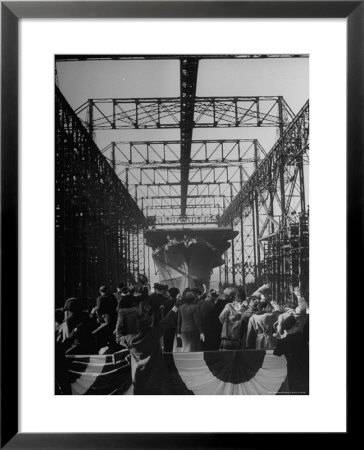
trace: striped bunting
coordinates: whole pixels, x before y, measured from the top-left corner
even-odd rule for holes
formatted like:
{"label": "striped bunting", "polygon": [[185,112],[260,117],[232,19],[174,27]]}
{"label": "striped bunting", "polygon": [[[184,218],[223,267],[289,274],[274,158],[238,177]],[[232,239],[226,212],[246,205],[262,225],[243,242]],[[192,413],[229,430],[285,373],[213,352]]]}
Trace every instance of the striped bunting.
{"label": "striped bunting", "polygon": [[[256,350],[245,350],[241,351],[223,351],[184,353],[165,353],[164,358],[170,376],[165,380],[167,392],[171,395],[271,395],[284,393],[286,389],[287,365],[285,356],[274,356],[272,351]],[[129,350],[123,350],[111,355],[73,356],[67,356],[71,381],[72,395],[132,395],[131,370],[125,356],[129,355]]]}

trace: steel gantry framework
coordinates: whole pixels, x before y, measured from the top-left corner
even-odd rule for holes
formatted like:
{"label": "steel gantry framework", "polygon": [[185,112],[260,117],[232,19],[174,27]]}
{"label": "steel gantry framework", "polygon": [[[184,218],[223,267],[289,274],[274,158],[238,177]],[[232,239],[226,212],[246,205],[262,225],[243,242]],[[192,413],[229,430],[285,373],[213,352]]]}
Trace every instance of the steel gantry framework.
{"label": "steel gantry framework", "polygon": [[309,140],[309,105],[308,101],[283,133],[266,157],[262,161],[237,195],[227,208],[219,221],[220,226],[240,223],[243,246],[242,255],[248,257],[249,261],[244,261],[242,265],[244,279],[250,270],[255,279],[261,279],[263,274],[272,283],[276,298],[281,300],[290,295],[292,286],[300,284],[303,290],[308,291],[308,212],[305,195],[305,168],[308,164]]}
{"label": "steel gantry framework", "polygon": [[[144,214],[143,225],[136,226],[137,232],[129,234],[125,239],[133,249],[127,257],[130,272],[135,274],[139,270],[149,271],[149,259],[139,231],[143,227],[210,225],[230,226],[239,231],[239,236],[233,240],[231,248],[225,253],[225,265],[220,268],[220,280],[225,283],[272,282],[276,299],[294,283],[308,284],[308,272],[304,266],[308,258],[308,220],[305,193],[305,167],[308,163],[308,102],[296,117],[282,96],[231,96],[199,97],[196,93],[199,63],[203,59],[251,59],[289,57],[301,57],[306,55],[106,55],[96,56],[62,55],[57,57],[57,61],[76,61],[174,59],[179,60],[180,96],[153,98],[91,98],[74,111],[91,138],[102,132],[119,130],[121,135],[129,130],[180,130],[180,140],[123,140],[111,142],[102,149],[104,159],[122,182],[134,202]],[[277,140],[268,154],[257,139],[193,139],[193,129],[219,129],[255,128],[268,128],[276,130]],[[136,260],[142,260],[147,267],[140,268]]]}
{"label": "steel gantry framework", "polygon": [[148,225],[144,215],[101,153],[57,87],[56,89],[56,146],[56,190],[55,194],[56,218],[56,306],[63,306],[65,298],[79,295],[90,305],[101,285],[106,285],[110,288],[115,287],[120,282],[130,282],[144,269],[139,247],[142,242],[142,229]]}
{"label": "steel gantry framework", "polygon": [[196,97],[195,93],[196,89],[198,58],[181,59],[181,96],[177,98],[159,98],[119,99],[115,98],[91,99],[80,106],[76,111],[91,134],[98,130],[149,129],[158,129],[162,128],[180,129],[180,147],[179,151],[180,173],[179,181],[181,192],[181,217],[185,216],[188,191],[188,186],[191,182],[189,175],[191,160],[192,132],[194,128],[273,127],[283,129],[293,119],[293,114],[283,97]]}
{"label": "steel gantry framework", "polygon": [[[188,193],[186,201],[186,215],[181,217],[180,206],[181,191],[180,170],[181,164],[179,159],[180,149],[180,141],[120,142],[114,142],[104,148],[103,153],[110,155],[109,161],[148,217],[150,221],[162,225],[169,225],[173,216],[173,223],[190,223],[193,216],[209,215],[208,223],[217,223],[219,217],[234,196],[253,172],[256,165],[265,154],[264,150],[257,140],[251,139],[239,140],[213,140],[209,141],[197,140],[191,143],[191,162],[189,168],[189,174]],[[201,220],[206,223],[206,217]],[[194,218],[193,223],[198,219]],[[199,218],[198,223],[202,224]]]}

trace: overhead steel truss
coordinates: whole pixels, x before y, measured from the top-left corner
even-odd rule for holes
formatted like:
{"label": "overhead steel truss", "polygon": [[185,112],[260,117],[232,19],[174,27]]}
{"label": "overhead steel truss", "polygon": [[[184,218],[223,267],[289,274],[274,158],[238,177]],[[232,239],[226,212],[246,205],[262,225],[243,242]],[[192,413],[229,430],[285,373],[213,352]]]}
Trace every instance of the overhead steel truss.
{"label": "overhead steel truss", "polygon": [[[126,141],[112,142],[101,151],[109,160],[113,167],[120,165],[126,167],[132,164],[134,168],[157,165],[159,167],[163,165],[174,165],[180,162],[181,149],[181,145],[180,141],[174,140],[168,141]],[[265,151],[257,139],[226,139],[222,140],[193,140],[191,143],[191,160],[190,167],[194,164],[227,164],[231,165],[245,163],[254,162],[254,146],[257,145],[260,153],[265,156]]]}
{"label": "overhead steel truss", "polygon": [[283,130],[293,118],[293,113],[282,96],[228,97],[196,97],[197,74],[199,57],[188,57],[180,60],[180,97],[172,98],[142,98],[122,99],[114,98],[90,99],[75,111],[84,122],[91,135],[97,130],[140,129],[179,128],[181,133],[180,152],[180,158],[181,218],[186,214],[186,203],[188,192],[192,142],[192,132],[194,128],[264,127],[275,127]]}
{"label": "overhead steel truss", "polygon": [[[108,98],[90,99],[78,107],[75,112],[91,132],[99,130],[135,129],[156,129],[161,128],[178,129],[184,126],[185,115],[186,111],[181,103],[185,97],[169,97],[165,98]],[[280,96],[230,97],[194,97],[194,112],[190,111],[188,118],[194,128],[211,128],[250,127],[276,127],[287,124],[294,115],[284,99]],[[283,118],[278,110],[282,103],[284,113]]]}
{"label": "overhead steel truss", "polygon": [[[159,204],[163,205],[163,210],[162,216],[168,217],[167,205],[173,205],[174,213],[181,197],[180,176],[180,153],[181,145],[179,141],[124,141],[111,143],[102,150],[111,165],[138,202],[139,205],[146,214],[155,216]],[[186,208],[187,213],[201,214],[201,205],[205,208],[211,203],[208,199],[214,198],[218,199],[218,216],[231,201],[231,196],[236,194],[242,186],[243,181],[248,179],[261,159],[267,154],[256,139],[229,139],[227,140],[196,140],[191,143],[191,158]],[[160,198],[160,203],[152,200],[156,196]],[[199,201],[191,202],[193,197],[197,197]]]}

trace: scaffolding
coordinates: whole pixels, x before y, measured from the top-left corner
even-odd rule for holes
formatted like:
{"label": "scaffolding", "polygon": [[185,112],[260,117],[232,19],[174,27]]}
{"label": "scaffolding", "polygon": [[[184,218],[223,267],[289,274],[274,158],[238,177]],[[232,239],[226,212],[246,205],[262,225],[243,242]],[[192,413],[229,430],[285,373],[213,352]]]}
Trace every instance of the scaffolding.
{"label": "scaffolding", "polygon": [[140,270],[139,266],[138,243],[147,224],[145,217],[92,139],[57,87],[56,88],[56,135],[55,148],[56,190],[55,195],[56,217],[56,267],[55,273],[56,295],[56,306],[62,306],[68,297],[79,296],[88,304],[93,301],[101,285],[105,285],[110,289],[115,289],[118,283],[132,281]]}
{"label": "scaffolding", "polygon": [[308,300],[309,286],[309,217],[308,213],[304,213],[298,216],[297,222],[291,224],[278,232],[274,235],[269,237],[264,245],[264,279],[271,284],[271,291],[272,299],[280,304],[284,304],[288,301],[295,301],[293,294],[293,287],[299,287],[304,297]]}

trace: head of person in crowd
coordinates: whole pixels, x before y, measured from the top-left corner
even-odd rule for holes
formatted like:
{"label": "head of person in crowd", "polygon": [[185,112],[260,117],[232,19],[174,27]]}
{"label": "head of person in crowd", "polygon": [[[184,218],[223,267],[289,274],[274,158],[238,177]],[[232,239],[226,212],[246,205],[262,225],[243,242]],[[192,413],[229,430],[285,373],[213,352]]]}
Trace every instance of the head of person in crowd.
{"label": "head of person in crowd", "polygon": [[294,315],[289,315],[283,322],[282,326],[282,330],[283,336],[287,335],[288,334],[292,334],[298,331],[299,327],[299,324]]}
{"label": "head of person in crowd", "polygon": [[148,286],[142,286],[141,291],[142,296],[145,297],[149,295],[149,293]]}
{"label": "head of person in crowd", "polygon": [[124,283],[119,283],[117,287],[117,292],[121,292],[121,294],[124,288]]}
{"label": "head of person in crowd", "polygon": [[167,285],[163,285],[163,288],[162,293],[165,297],[169,297],[169,291],[168,293],[169,286]]}
{"label": "head of person in crowd", "polygon": [[59,308],[55,310],[55,321],[56,327],[63,323],[64,319],[64,310],[63,308]]}
{"label": "head of person in crowd", "polygon": [[[243,286],[239,286],[235,289],[237,290],[236,299],[241,302],[246,302],[246,294],[245,290]],[[247,307],[247,304],[246,305]]]}
{"label": "head of person in crowd", "polygon": [[191,291],[187,291],[183,296],[184,301],[188,304],[192,304],[195,300],[195,296],[193,292]]}
{"label": "head of person in crowd", "polygon": [[80,300],[74,297],[70,297],[72,298],[67,299],[64,305],[64,309],[63,307],[64,312],[72,314],[76,314],[81,312],[82,310],[82,306]]}
{"label": "head of person in crowd", "polygon": [[63,310],[65,315],[65,322],[71,331],[80,321],[87,321],[89,318],[88,314],[83,311],[82,304],[80,300],[73,297],[66,300]]}
{"label": "head of person in crowd", "polygon": [[235,287],[231,286],[226,288],[225,288],[224,292],[226,300],[229,302],[236,300],[237,294],[237,290]]}
{"label": "head of person in crowd", "polygon": [[286,301],[286,302],[284,306],[284,309],[285,311],[294,310],[296,307],[295,303],[291,300],[290,300]]}
{"label": "head of person in crowd", "polygon": [[140,284],[144,286],[146,286],[147,285],[149,281],[147,277],[143,274],[141,274],[139,273],[137,278],[138,284]]}
{"label": "head of person in crowd", "polygon": [[186,287],[183,291],[182,296],[184,297],[187,292],[191,292],[191,289],[188,287]]}
{"label": "head of person in crowd", "polygon": [[178,294],[179,296],[180,290],[178,288],[174,287],[173,287],[168,290],[168,291],[171,299],[173,300],[177,300]]}
{"label": "head of person in crowd", "polygon": [[257,309],[259,314],[263,314],[269,312],[270,307],[268,302],[266,301],[259,301],[257,307]]}
{"label": "head of person in crowd", "polygon": [[258,310],[258,306],[260,302],[259,299],[260,301],[259,297],[255,296],[250,296],[248,300],[249,300],[249,304],[248,308],[250,311],[257,312]]}
{"label": "head of person in crowd", "polygon": [[163,285],[159,283],[154,283],[154,291],[159,294],[163,294],[164,292],[164,285]]}
{"label": "head of person in crowd", "polygon": [[129,294],[129,289],[126,287],[122,287],[120,293],[121,291],[121,296],[125,296]]}
{"label": "head of person in crowd", "polygon": [[208,294],[207,299],[208,299],[214,302],[215,303],[216,303],[219,297],[219,296],[218,292],[214,289],[211,289]]}
{"label": "head of person in crowd", "polygon": [[202,291],[199,288],[195,287],[196,288],[192,288],[191,291],[192,292],[194,293],[196,297],[198,297],[202,295]]}
{"label": "head of person in crowd", "polygon": [[102,295],[107,295],[108,293],[108,291],[107,287],[103,285],[103,287],[102,285],[99,289],[99,293]]}
{"label": "head of person in crowd", "polygon": [[131,295],[133,295],[135,297],[141,297],[142,295],[142,287],[139,285],[134,285],[130,290]]}

